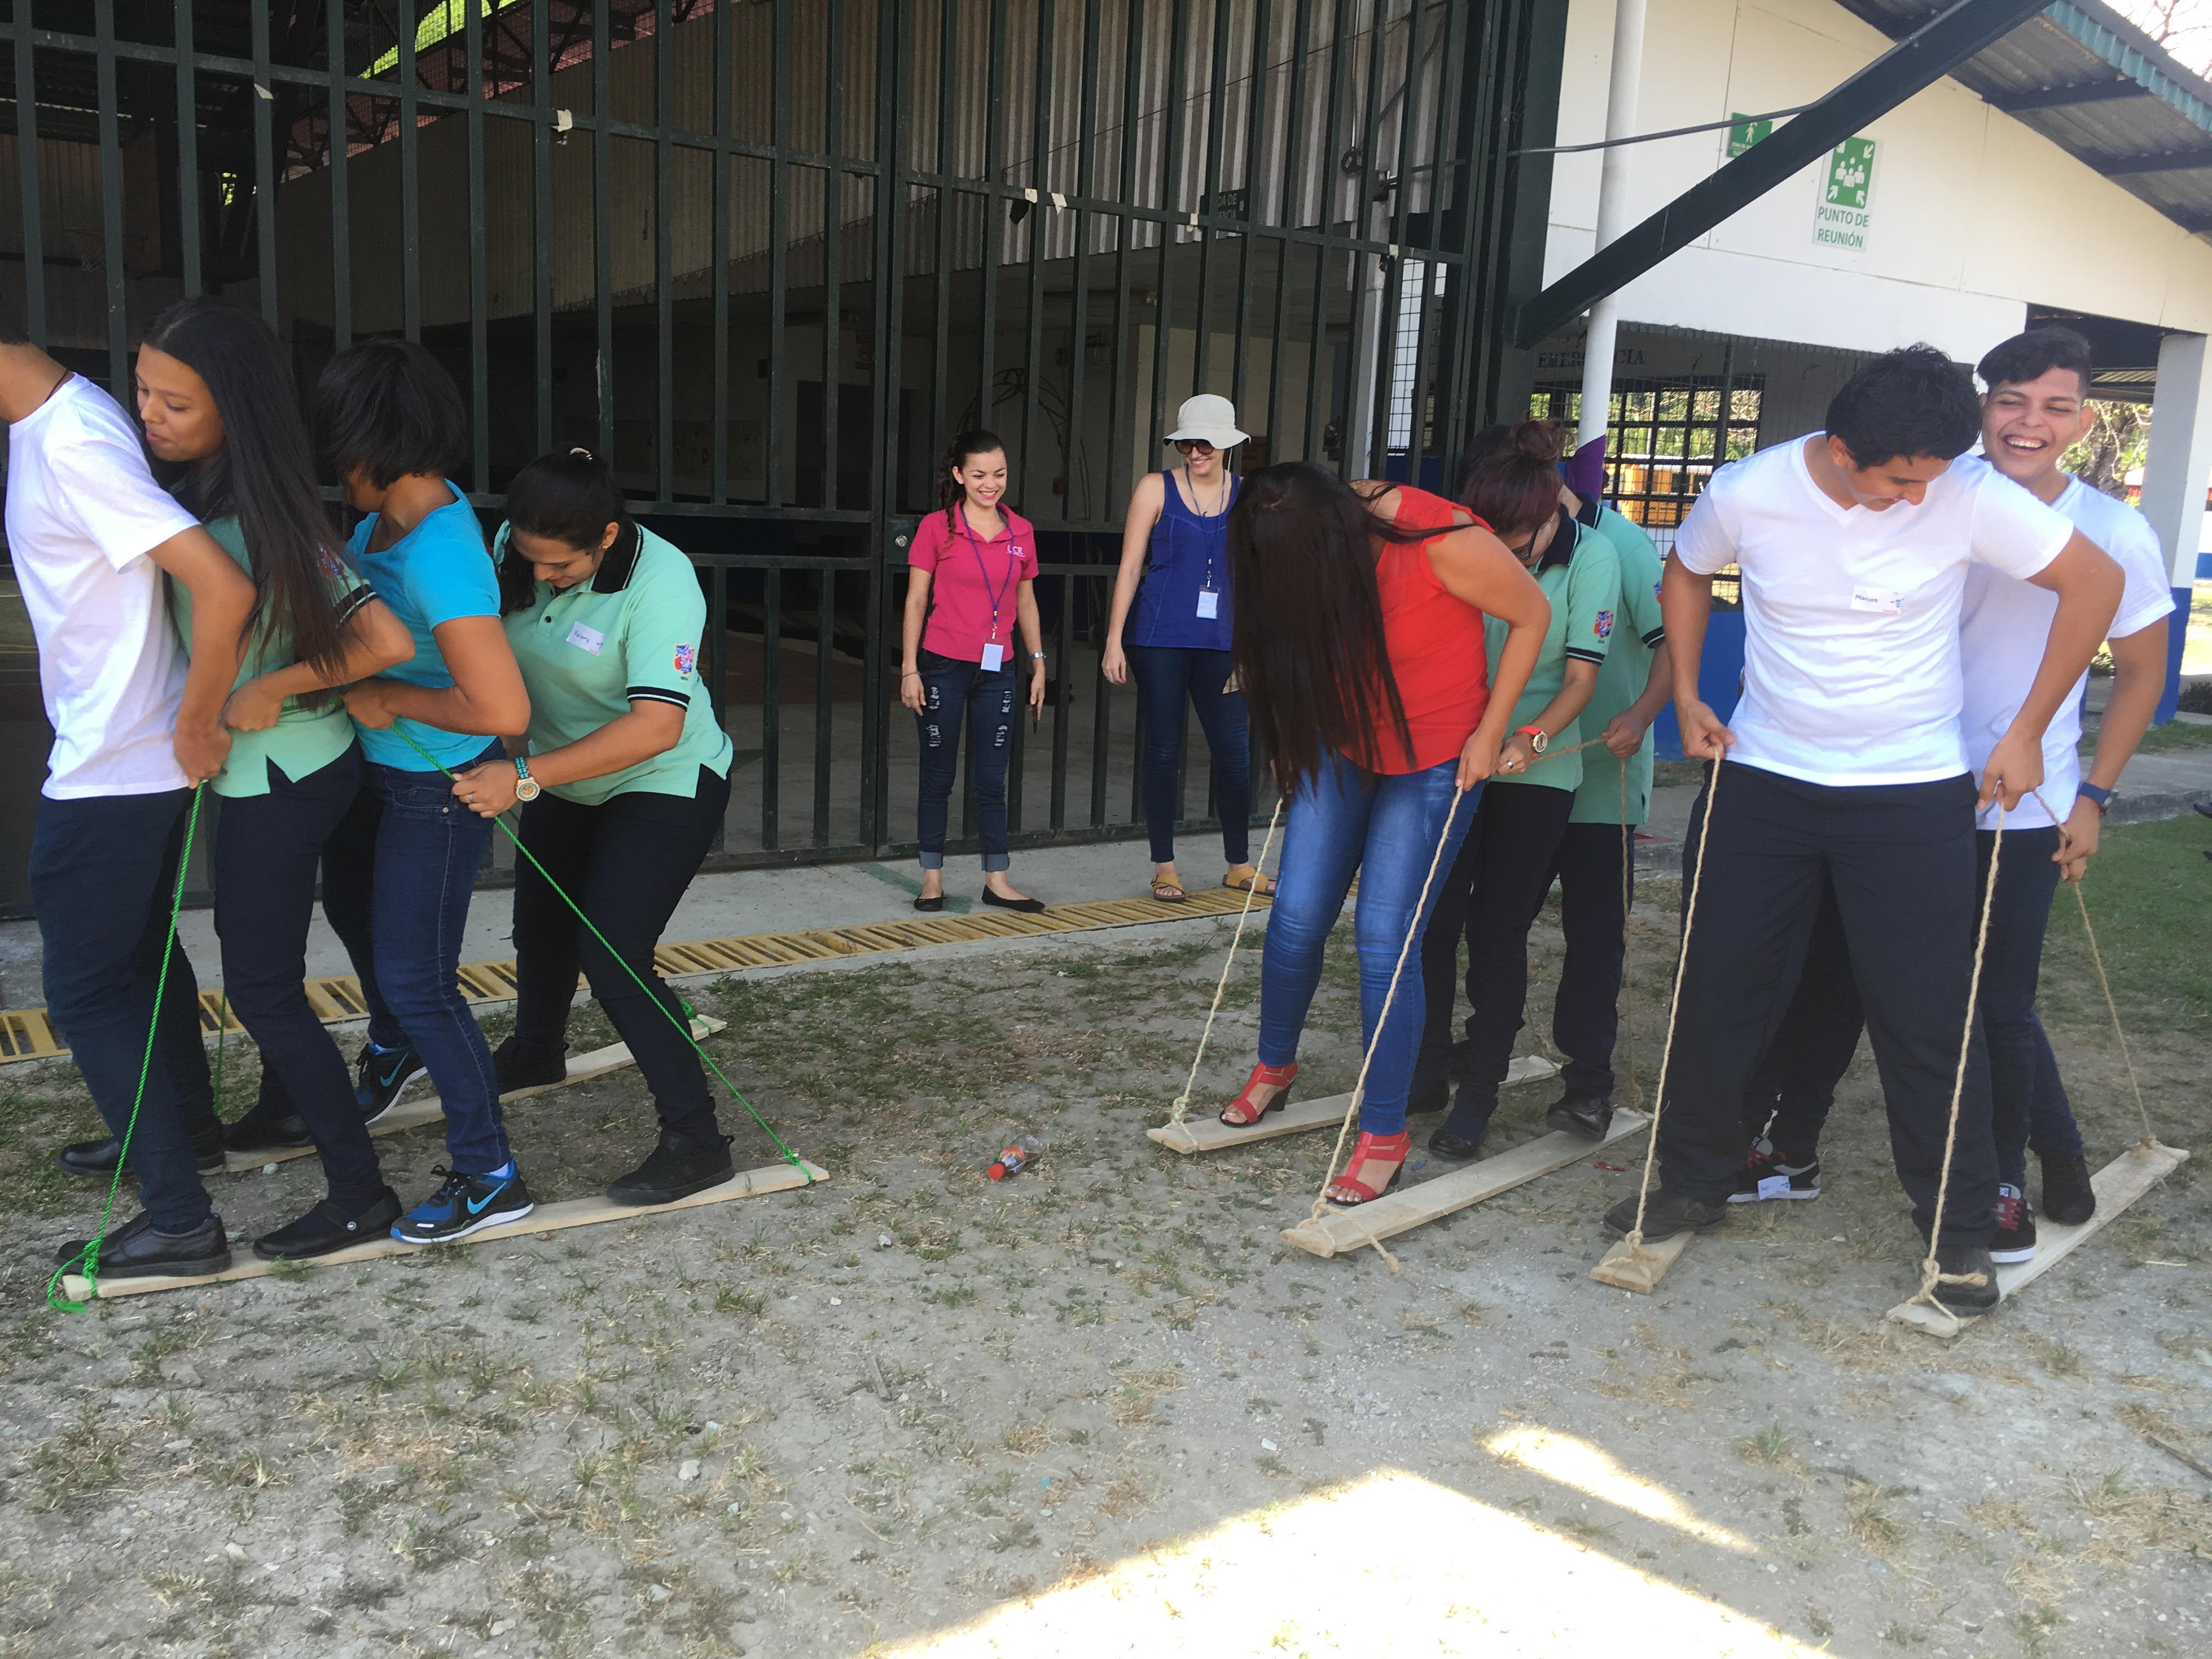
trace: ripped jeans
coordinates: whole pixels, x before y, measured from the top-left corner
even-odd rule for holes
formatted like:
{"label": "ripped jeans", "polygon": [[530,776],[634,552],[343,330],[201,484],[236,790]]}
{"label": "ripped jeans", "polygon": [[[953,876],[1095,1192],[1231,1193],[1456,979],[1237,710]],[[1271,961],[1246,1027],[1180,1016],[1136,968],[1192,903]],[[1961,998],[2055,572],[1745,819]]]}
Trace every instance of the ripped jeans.
{"label": "ripped jeans", "polygon": [[1018,684],[1011,668],[984,672],[977,664],[923,651],[917,661],[924,688],[925,708],[916,716],[920,736],[919,862],[923,869],[942,869],[951,798],[958,761],[963,715],[971,730],[971,771],[983,871],[1003,871],[1009,866],[1006,787]]}

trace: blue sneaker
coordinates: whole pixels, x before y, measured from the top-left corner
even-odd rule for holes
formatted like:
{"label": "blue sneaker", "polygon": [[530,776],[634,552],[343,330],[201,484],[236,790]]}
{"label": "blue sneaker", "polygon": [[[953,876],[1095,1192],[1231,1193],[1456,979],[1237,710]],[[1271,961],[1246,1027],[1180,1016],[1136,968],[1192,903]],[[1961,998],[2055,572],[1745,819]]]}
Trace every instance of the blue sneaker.
{"label": "blue sneaker", "polygon": [[403,1243],[425,1244],[457,1240],[492,1226],[520,1219],[532,1212],[535,1204],[511,1162],[508,1175],[468,1175],[436,1166],[434,1171],[446,1177],[432,1196],[406,1212],[391,1229],[391,1237]]}
{"label": "blue sneaker", "polygon": [[357,1060],[356,1102],[362,1110],[363,1124],[374,1124],[389,1112],[409,1082],[428,1069],[414,1044],[381,1052],[370,1043],[365,1043]]}

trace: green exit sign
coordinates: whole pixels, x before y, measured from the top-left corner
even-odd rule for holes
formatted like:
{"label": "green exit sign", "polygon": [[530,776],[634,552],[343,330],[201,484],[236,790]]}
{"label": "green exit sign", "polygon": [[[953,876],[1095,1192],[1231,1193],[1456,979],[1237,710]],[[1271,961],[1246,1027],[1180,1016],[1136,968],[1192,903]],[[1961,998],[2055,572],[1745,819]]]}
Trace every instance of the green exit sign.
{"label": "green exit sign", "polygon": [[1827,205],[1863,211],[1868,208],[1876,145],[1872,139],[1851,137],[1836,145],[1828,161],[1824,198]]}
{"label": "green exit sign", "polygon": [[1734,160],[1771,135],[1773,130],[1772,118],[1753,119],[1739,112],[1732,112],[1727,153],[1728,159]]}

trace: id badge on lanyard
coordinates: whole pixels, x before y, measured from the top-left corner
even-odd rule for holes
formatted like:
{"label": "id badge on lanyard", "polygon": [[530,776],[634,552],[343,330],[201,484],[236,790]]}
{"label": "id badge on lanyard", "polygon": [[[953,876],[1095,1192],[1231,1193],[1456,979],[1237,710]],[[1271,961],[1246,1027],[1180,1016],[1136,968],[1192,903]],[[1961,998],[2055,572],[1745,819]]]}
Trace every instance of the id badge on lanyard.
{"label": "id badge on lanyard", "polygon": [[[995,672],[1002,668],[1006,647],[1002,643],[993,641],[983,645],[980,667],[985,672]],[[995,632],[996,620],[994,616],[994,629]]]}
{"label": "id badge on lanyard", "polygon": [[1003,599],[1019,565],[1019,548],[1013,543],[1012,527],[1008,525],[1009,562],[1006,576],[994,591],[991,588],[988,568],[984,562],[978,540],[966,525],[964,509],[961,511],[961,528],[970,546],[991,607],[991,633],[982,648],[979,667],[985,672],[997,672],[1004,666],[1006,646],[996,640]]}
{"label": "id badge on lanyard", "polygon": [[1196,616],[1200,619],[1218,619],[1219,595],[1217,591],[1209,587],[1201,589],[1197,595]]}

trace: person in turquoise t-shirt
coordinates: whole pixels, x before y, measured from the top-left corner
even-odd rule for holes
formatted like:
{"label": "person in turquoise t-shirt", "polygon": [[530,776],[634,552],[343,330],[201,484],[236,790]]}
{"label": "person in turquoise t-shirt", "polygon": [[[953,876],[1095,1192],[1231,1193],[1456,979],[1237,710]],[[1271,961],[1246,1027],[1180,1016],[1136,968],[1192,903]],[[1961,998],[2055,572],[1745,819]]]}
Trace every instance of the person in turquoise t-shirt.
{"label": "person in turquoise t-shirt", "polygon": [[[1513,732],[1441,891],[1422,945],[1427,1016],[1413,1110],[1440,1109],[1451,1073],[1457,945],[1463,930],[1468,942],[1468,1054],[1453,1110],[1426,1143],[1439,1158],[1471,1158],[1486,1135],[1524,1017],[1528,980],[1527,937],[1549,887],[1551,866],[1582,781],[1582,718],[1609,652],[1620,605],[1620,568],[1609,544],[1577,524],[1559,503],[1559,430],[1547,422],[1486,431],[1471,448],[1457,499],[1498,532],[1535,577],[1552,608],[1539,658],[1512,714]],[[1506,630],[1494,621],[1486,627],[1488,653],[1495,662]]]}
{"label": "person in turquoise t-shirt", "polygon": [[439,1188],[390,1230],[403,1243],[441,1243],[526,1215],[533,1206],[507,1146],[491,1054],[456,980],[470,898],[492,827],[453,799],[447,773],[501,753],[495,735],[526,727],[529,699],[499,618],[497,584],[474,509],[446,477],[467,452],[469,426],[457,388],[428,352],[412,342],[380,338],[338,354],[317,385],[315,423],[325,464],[340,479],[348,503],[365,514],[349,547],[375,592],[409,629],[416,647],[410,659],[345,693],[367,758],[365,790],[325,853],[326,913],[350,949],[374,966],[364,980],[374,1048],[362,1083],[364,1111],[380,1114],[415,1070],[428,1070],[447,1115],[449,1166]]}
{"label": "person in turquoise t-shirt", "polygon": [[[564,1035],[579,968],[642,1073],[659,1114],[659,1141],[641,1165],[607,1188],[617,1204],[664,1204],[731,1180],[734,1170],[702,1066],[684,1032],[683,1002],[658,976],[653,957],[661,933],[723,824],[733,751],[701,672],[708,617],[696,573],[682,551],[632,520],[608,470],[586,449],[541,456],[509,483],[507,523],[495,538],[504,624],[531,697],[527,738],[508,743],[511,756],[462,771],[451,787],[462,804],[489,820],[523,800],[513,924],[518,990],[514,1031],[494,1055],[501,1091],[558,1082],[565,1075]],[[573,897],[598,934],[580,923],[560,892]]]}
{"label": "person in turquoise t-shirt", "polygon": [[1635,830],[1647,817],[1652,763],[1651,723],[1672,696],[1672,674],[1659,609],[1660,556],[1644,529],[1610,508],[1562,490],[1563,502],[1582,526],[1607,539],[1620,562],[1621,598],[1612,643],[1579,725],[1585,736],[1602,741],[1582,754],[1583,775],[1552,864],[1560,885],[1565,951],[1553,1008],[1553,1041],[1564,1057],[1563,1093],[1547,1115],[1552,1127],[1600,1139],[1610,1127],[1614,1075],[1610,1063],[1616,1038]]}
{"label": "person in turquoise t-shirt", "polygon": [[[222,715],[233,736],[224,766],[210,782],[224,804],[211,860],[225,1000],[262,1054],[262,1098],[252,1110],[218,1129],[206,1153],[219,1166],[223,1151],[314,1145],[322,1159],[329,1194],[305,1215],[253,1242],[264,1259],[317,1256],[380,1232],[399,1217],[399,1203],[382,1177],[342,1054],[304,994],[306,946],[323,845],[349,810],[359,787],[360,757],[351,724],[332,689],[392,665],[412,652],[405,630],[346,562],[319,489],[281,345],[266,324],[252,313],[204,298],[176,302],[155,317],[137,357],[137,401],[149,448],[179,498],[254,582],[257,598],[238,676]],[[111,1176],[120,1149],[112,1139],[64,1148],[62,1167],[81,1176]],[[172,621],[187,652],[193,639],[191,594],[179,584],[170,592]]]}

